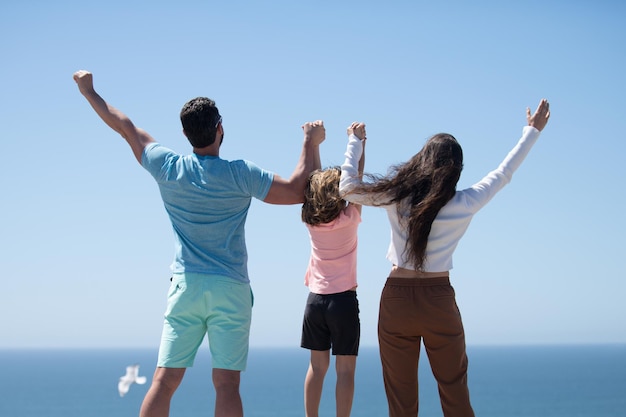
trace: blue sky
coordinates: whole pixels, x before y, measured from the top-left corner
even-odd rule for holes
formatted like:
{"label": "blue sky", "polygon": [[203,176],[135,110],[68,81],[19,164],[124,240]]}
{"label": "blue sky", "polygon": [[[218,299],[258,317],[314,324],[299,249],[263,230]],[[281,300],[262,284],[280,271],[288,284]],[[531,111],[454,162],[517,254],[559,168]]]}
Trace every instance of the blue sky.
{"label": "blue sky", "polygon": [[[186,154],[191,149],[181,132],[178,111],[187,100],[200,95],[214,98],[223,116],[226,135],[221,157],[248,160],[288,177],[296,164],[302,141],[301,123],[324,119],[328,138],[321,148],[323,166],[342,163],[346,128],[355,119],[368,124],[367,172],[381,173],[412,156],[430,135],[443,131],[454,134],[464,147],[465,167],[459,186],[467,187],[497,166],[520,136],[527,105],[534,109],[542,97],[550,99],[552,120],[509,186],[478,214],[457,250],[451,277],[465,324],[468,344],[626,343],[626,277],[623,269],[626,202],[624,196],[626,33],[626,5],[613,1],[497,2],[349,1],[216,2],[114,1],[4,2],[0,7],[0,89],[0,136],[4,147],[0,238],[5,276],[0,309],[0,347],[157,347],[174,247],[171,229],[153,179],[137,164],[124,141],[100,121],[77,90],[71,74],[78,69],[92,70],[97,91],[163,144]],[[251,346],[299,346],[301,319],[307,292],[302,280],[309,253],[308,235],[299,218],[299,206],[277,207],[254,201],[247,225],[250,272],[255,298]],[[384,257],[390,232],[382,209],[365,208],[359,234],[359,291],[363,345],[376,345],[377,302],[390,266]]]}

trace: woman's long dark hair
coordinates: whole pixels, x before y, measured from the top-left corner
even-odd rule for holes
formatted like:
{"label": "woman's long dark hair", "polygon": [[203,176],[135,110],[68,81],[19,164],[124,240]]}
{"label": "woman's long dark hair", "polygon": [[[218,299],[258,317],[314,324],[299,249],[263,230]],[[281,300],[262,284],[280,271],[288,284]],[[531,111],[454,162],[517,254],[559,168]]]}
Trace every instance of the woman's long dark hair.
{"label": "woman's long dark hair", "polygon": [[416,270],[422,270],[425,262],[425,251],[433,222],[442,207],[452,199],[456,192],[456,188],[463,166],[463,158],[462,149],[452,134],[440,133],[431,137],[420,151],[405,163],[391,167],[387,176],[359,186],[351,192],[369,192],[380,193],[389,197],[380,204],[396,203],[399,210],[408,210],[408,215],[403,220],[408,226],[408,238],[405,253],[408,252],[408,259],[414,266]]}

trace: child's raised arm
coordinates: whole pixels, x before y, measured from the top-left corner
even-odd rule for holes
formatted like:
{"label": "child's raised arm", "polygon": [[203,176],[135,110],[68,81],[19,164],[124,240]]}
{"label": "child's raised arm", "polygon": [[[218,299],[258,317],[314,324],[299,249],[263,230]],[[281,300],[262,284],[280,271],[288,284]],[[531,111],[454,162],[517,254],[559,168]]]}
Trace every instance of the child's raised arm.
{"label": "child's raised arm", "polygon": [[[348,136],[353,135],[360,139],[362,144],[362,151],[361,156],[358,163],[358,176],[359,180],[362,180],[364,170],[365,158],[365,145],[367,137],[366,136],[365,124],[358,122],[353,122],[347,129]],[[361,208],[360,204],[352,203],[350,204],[355,204],[360,213]]]}

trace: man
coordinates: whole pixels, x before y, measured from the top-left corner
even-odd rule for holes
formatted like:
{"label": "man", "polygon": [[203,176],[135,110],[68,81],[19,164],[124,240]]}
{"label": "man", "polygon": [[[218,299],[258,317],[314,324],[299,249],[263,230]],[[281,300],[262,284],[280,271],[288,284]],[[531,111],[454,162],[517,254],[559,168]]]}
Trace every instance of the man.
{"label": "man", "polygon": [[104,101],[94,89],[92,73],[82,70],[73,75],[81,93],[103,121],[126,140],[137,160],[157,181],[165,207],[173,227],[176,246],[175,260],[171,267],[173,273],[156,371],[141,408],[140,417],[155,417],[168,416],[172,396],[182,380],[186,368],[191,366],[204,335],[208,334],[213,363],[212,378],[216,393],[215,417],[243,417],[243,409],[239,391],[240,373],[246,366],[251,315],[252,298],[247,269],[247,255],[244,237],[244,227],[248,209],[253,197],[272,204],[295,204],[304,202],[304,189],[309,173],[320,166],[319,146],[326,137],[322,120],[303,124],[304,142],[299,161],[291,177],[286,180],[247,161],[227,161],[218,157],[224,134],[221,115],[211,99],[200,97],[186,103],[180,115],[184,133],[193,147],[193,154],[182,156],[158,144],[146,131],[136,127],[127,116]]}

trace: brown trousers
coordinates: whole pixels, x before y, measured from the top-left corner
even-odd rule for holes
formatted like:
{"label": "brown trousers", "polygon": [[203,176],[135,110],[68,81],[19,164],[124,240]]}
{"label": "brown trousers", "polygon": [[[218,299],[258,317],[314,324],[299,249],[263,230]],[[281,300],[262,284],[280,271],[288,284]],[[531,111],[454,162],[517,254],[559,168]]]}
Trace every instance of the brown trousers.
{"label": "brown trousers", "polygon": [[447,276],[432,278],[388,278],[382,293],[379,312],[378,335],[384,382],[389,408],[389,417],[416,417],[418,413],[418,362],[420,354],[420,346],[422,339],[437,383],[444,417],[473,417],[474,413],[470,403],[467,376],[468,359],[466,354],[465,337],[460,313],[455,300],[455,293]]}

